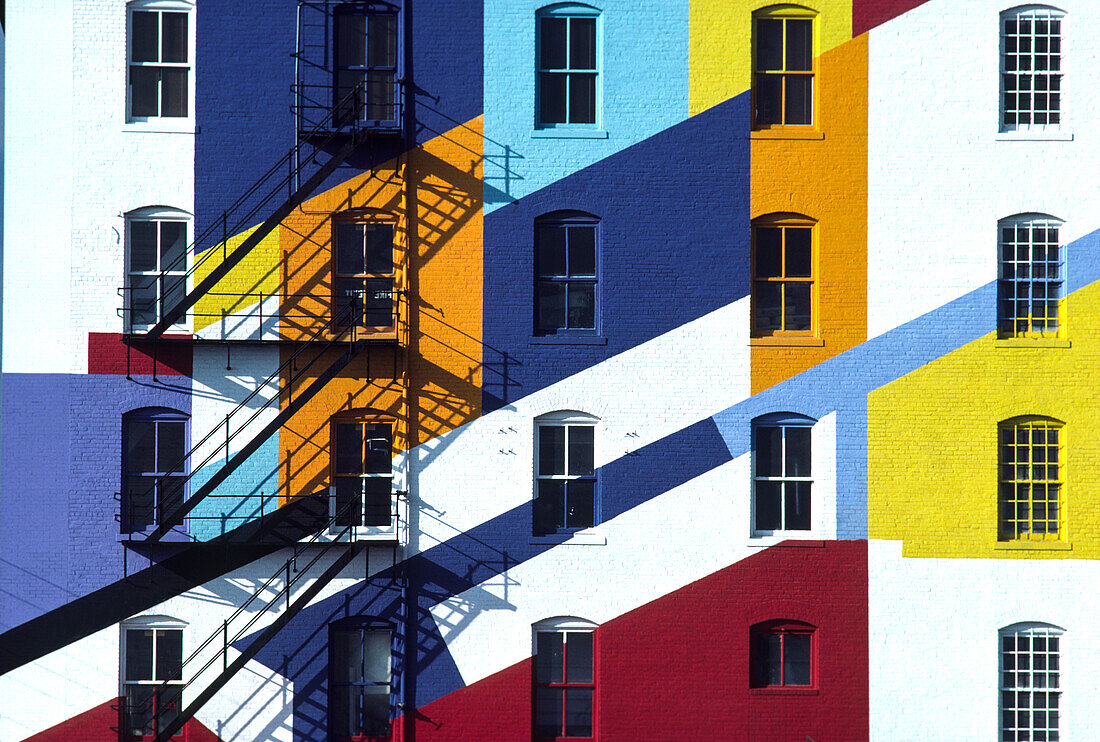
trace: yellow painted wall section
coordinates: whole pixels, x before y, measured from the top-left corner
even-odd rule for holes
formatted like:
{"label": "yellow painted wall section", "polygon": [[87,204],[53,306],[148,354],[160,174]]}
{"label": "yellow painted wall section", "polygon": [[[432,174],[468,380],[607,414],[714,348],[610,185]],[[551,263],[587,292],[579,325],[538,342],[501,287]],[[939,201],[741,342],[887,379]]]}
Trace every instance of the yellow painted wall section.
{"label": "yellow painted wall section", "polygon": [[[203,295],[196,303],[193,310],[193,329],[197,332],[217,323],[250,313],[260,301],[278,291],[281,278],[279,245],[280,241],[278,231],[274,230],[262,239],[239,264],[229,271],[210,292]],[[220,243],[203,255],[208,255],[196,269],[193,280],[196,285],[207,277],[222,261],[224,256],[238,247],[258,227],[253,227]]]}
{"label": "yellow painted wall section", "polygon": [[[751,218],[778,212],[795,212],[816,220],[813,237],[814,277],[813,338],[753,338],[751,353],[751,392],[756,394],[866,340],[867,123],[867,39],[865,35],[832,49],[817,59],[815,74],[816,95],[814,135],[822,138],[784,139],[782,131],[755,132],[750,143],[751,171]],[[808,134],[809,127],[786,127],[789,135]]]}
{"label": "yellow painted wall section", "polygon": [[[902,540],[904,556],[956,558],[1100,558],[1100,458],[1100,398],[1095,387],[1100,365],[1100,284],[1094,283],[1066,298],[1061,315],[1067,318],[1070,347],[998,347],[993,332],[871,393],[868,399],[868,526],[870,538]],[[1043,415],[1063,421],[1062,477],[1064,485],[1061,542],[998,542],[998,427],[1001,422],[1020,415]]]}
{"label": "yellow painted wall section", "polygon": [[[689,21],[689,56],[690,78],[689,107],[690,115],[694,115],[750,89],[752,68],[752,13],[760,9],[783,4],[763,0],[690,0]],[[815,28],[815,47],[819,55],[851,39],[852,21],[852,0],[807,0],[796,5],[818,12]]]}
{"label": "yellow painted wall section", "polygon": [[[311,199],[285,221],[280,231],[283,268],[288,294],[303,295],[284,317],[284,332],[307,331],[328,317],[331,293],[332,215],[352,211],[391,216],[397,221],[398,285],[407,293],[401,303],[398,335],[403,347],[375,347],[359,356],[280,430],[280,491],[283,499],[315,492],[328,484],[329,420],[334,413],[367,407],[396,417],[395,449],[404,450],[464,424],[480,416],[482,345],[482,121],[480,117],[435,138],[396,161],[345,182]],[[332,350],[295,388],[306,386],[341,351]],[[298,324],[294,317],[312,317],[317,320]],[[292,350],[282,352],[284,361]]]}

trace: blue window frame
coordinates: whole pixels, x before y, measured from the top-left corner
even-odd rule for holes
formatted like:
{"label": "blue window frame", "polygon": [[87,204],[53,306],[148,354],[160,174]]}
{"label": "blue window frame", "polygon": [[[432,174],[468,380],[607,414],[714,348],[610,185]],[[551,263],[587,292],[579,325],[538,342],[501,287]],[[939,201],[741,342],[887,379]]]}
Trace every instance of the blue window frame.
{"label": "blue window frame", "polygon": [[1065,271],[1063,251],[1059,243],[1060,220],[1044,214],[1023,214],[1000,220],[999,226],[998,328],[1000,337],[1057,337],[1061,328],[1059,309],[1065,283]]}
{"label": "blue window frame", "polygon": [[389,624],[372,618],[352,617],[329,624],[329,641],[328,737],[331,742],[389,739],[392,732],[392,719],[394,715],[394,634]]}
{"label": "blue window frame", "polygon": [[186,499],[188,468],[188,416],[180,411],[159,407],[150,407],[128,412],[123,417],[122,503],[121,524],[123,533],[141,532],[156,524],[163,523]]}
{"label": "blue window frame", "polygon": [[753,529],[755,534],[765,534],[778,531],[812,530],[811,507],[812,478],[811,473],[811,433],[814,419],[792,413],[776,413],[753,420]]}
{"label": "blue window frame", "polygon": [[598,218],[590,214],[564,211],[540,217],[535,224],[535,248],[536,279],[535,302],[535,329],[537,334],[553,334],[594,333],[598,327]]}
{"label": "blue window frame", "polygon": [[397,125],[399,114],[398,82],[401,70],[401,40],[400,17],[397,7],[386,3],[348,3],[337,8],[334,17],[335,36],[334,51],[334,106],[351,96],[339,109],[336,118],[338,125],[347,125],[354,121],[379,125]]}
{"label": "blue window frame", "polygon": [[536,14],[537,65],[536,121],[538,126],[548,128],[563,126],[594,126],[598,123],[600,91],[599,12],[596,8],[574,3],[563,3],[540,9]]}
{"label": "blue window frame", "polygon": [[534,505],[533,532],[535,536],[575,532],[596,525],[599,521],[597,474],[594,464],[595,430],[596,419],[581,413],[555,413],[536,420],[536,489]]}

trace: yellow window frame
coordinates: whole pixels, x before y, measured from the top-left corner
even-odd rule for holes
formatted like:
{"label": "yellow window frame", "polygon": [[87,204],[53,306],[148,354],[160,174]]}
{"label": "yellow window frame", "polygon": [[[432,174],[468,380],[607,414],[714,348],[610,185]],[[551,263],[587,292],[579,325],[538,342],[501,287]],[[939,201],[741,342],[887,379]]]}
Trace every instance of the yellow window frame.
{"label": "yellow window frame", "polygon": [[[1050,417],[1027,416],[1011,419],[1000,424],[998,434],[999,481],[998,492],[998,538],[1003,541],[1060,541],[1065,539],[1064,424]],[[1055,493],[1052,498],[1049,493],[1053,487]],[[1035,496],[1041,493],[1046,496],[1041,498]]]}

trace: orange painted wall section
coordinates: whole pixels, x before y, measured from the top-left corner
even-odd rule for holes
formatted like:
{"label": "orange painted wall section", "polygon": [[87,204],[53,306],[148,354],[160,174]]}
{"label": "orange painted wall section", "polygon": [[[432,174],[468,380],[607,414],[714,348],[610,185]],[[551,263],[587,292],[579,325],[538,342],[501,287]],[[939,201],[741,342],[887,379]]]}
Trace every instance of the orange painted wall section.
{"label": "orange painted wall section", "polygon": [[[375,345],[358,356],[279,431],[281,498],[314,493],[328,484],[330,418],[338,412],[366,408],[395,417],[395,450],[405,450],[473,420],[480,415],[482,345],[482,123],[480,117],[447,132],[397,159],[315,196],[283,222],[280,236],[286,292],[298,309],[287,316],[311,316],[317,319],[282,329],[309,335],[329,317],[331,296],[333,215],[352,214],[390,218],[396,222],[396,286],[403,293],[398,301],[397,344]],[[316,362],[289,394],[304,387],[344,351],[336,347]],[[288,347],[281,352],[284,362],[294,350]],[[307,351],[300,358],[303,363],[316,355]],[[282,407],[291,399],[284,394]]]}
{"label": "orange painted wall section", "polygon": [[866,340],[867,108],[867,36],[863,36],[831,49],[816,59],[815,127],[787,127],[787,136],[810,136],[818,138],[783,138],[784,131],[753,132],[750,148],[751,166],[751,214],[753,218],[777,212],[795,212],[815,219],[814,244],[813,338],[753,338],[751,353],[751,392],[756,394]]}

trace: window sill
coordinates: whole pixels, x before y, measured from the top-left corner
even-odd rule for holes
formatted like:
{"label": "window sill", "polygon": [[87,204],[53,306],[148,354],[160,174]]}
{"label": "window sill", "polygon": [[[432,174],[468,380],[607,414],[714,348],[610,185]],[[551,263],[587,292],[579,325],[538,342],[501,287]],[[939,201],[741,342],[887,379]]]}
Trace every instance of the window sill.
{"label": "window sill", "polygon": [[607,541],[606,536],[598,532],[590,531],[581,531],[583,532],[555,534],[542,536],[531,536],[529,543],[531,545],[565,545],[569,544],[580,545],[606,545]]}
{"label": "window sill", "polygon": [[547,128],[533,130],[531,136],[535,138],[587,139],[605,139],[609,138],[608,131],[600,129],[567,129]]}
{"label": "window sill", "polygon": [[1023,338],[996,338],[994,342],[995,347],[1000,348],[1071,348],[1071,340],[1060,338]]}
{"label": "window sill", "polygon": [[754,534],[746,545],[753,548],[789,547],[794,548],[824,548],[825,543],[818,535],[813,535],[808,531],[804,532],[786,531]]}
{"label": "window sill", "polygon": [[816,347],[823,347],[824,343],[823,339],[819,337],[807,336],[796,336],[774,335],[775,336],[752,337],[749,340],[749,346],[793,346]]}
{"label": "window sill", "polygon": [[189,120],[176,124],[165,122],[128,122],[123,125],[122,132],[141,133],[171,133],[195,135],[199,131],[194,122]]}
{"label": "window sill", "polygon": [[815,688],[805,687],[770,687],[766,688],[749,688],[750,695],[770,696],[773,695],[803,695],[807,696],[814,695],[819,695],[819,690]]}
{"label": "window sill", "polygon": [[532,345],[606,345],[607,341],[606,337],[593,335],[547,335],[543,336],[532,336],[528,342]]}
{"label": "window sill", "polygon": [[999,133],[995,136],[996,141],[1074,141],[1074,136],[1073,132],[1057,131],[1005,131]]}
{"label": "window sill", "polygon": [[1072,550],[1072,543],[1063,541],[999,541],[994,543],[994,549],[999,550],[1010,550],[1033,551],[1047,550],[1058,551],[1068,551]]}
{"label": "window sill", "polygon": [[751,139],[764,140],[795,140],[818,141],[824,140],[825,136],[824,132],[807,127],[805,130],[790,128],[751,130],[749,137]]}

